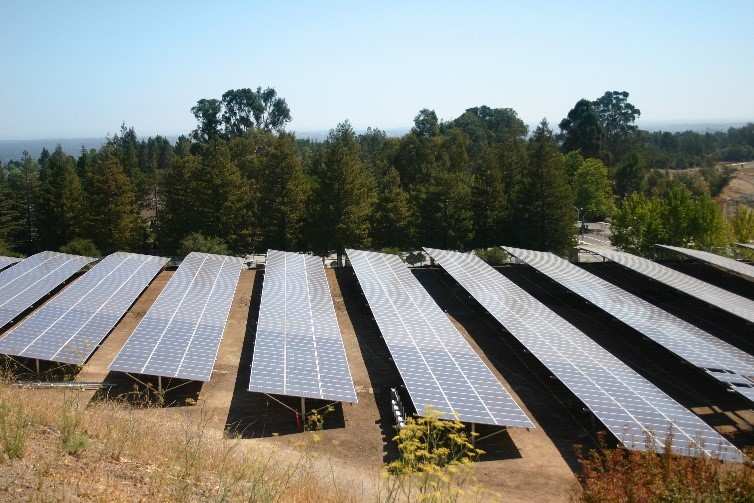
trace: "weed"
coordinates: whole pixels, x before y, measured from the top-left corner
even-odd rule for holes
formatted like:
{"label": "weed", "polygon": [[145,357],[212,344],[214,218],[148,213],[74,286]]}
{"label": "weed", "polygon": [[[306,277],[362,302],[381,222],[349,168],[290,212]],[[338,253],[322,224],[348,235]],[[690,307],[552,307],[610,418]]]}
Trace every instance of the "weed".
{"label": "weed", "polygon": [[89,448],[89,439],[85,432],[82,431],[83,414],[80,408],[79,394],[70,395],[64,392],[63,397],[63,405],[61,409],[60,431],[63,448],[69,454],[76,455]]}
{"label": "weed", "polygon": [[26,441],[28,433],[28,423],[22,406],[13,407],[8,403],[0,403],[0,436],[2,440],[3,449],[10,460],[21,457]]}

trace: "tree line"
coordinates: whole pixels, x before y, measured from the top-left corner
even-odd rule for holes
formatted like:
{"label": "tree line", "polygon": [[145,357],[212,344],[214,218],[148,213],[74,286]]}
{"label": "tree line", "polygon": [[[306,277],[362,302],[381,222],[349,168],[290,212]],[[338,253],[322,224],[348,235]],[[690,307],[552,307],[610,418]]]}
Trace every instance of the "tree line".
{"label": "tree line", "polygon": [[[45,249],[95,254],[124,250],[172,255],[194,250],[239,254],[276,249],[341,255],[347,247],[408,250],[428,246],[452,249],[484,248],[505,244],[564,253],[574,244],[576,219],[598,220],[613,215],[620,228],[623,208],[639,208],[638,197],[674,201],[682,191],[692,205],[722,189],[733,173],[719,170],[714,163],[731,144],[705,154],[704,170],[685,178],[652,169],[653,135],[638,130],[634,122],[641,112],[628,102],[628,92],[608,92],[594,101],[580,100],[554,132],[545,119],[531,132],[512,108],[471,107],[454,120],[440,121],[433,110],[423,109],[416,115],[412,129],[402,137],[390,137],[377,128],[357,134],[347,120],[335,126],[323,142],[301,139],[284,130],[292,115],[285,101],[271,88],[229,90],[219,99],[201,99],[191,110],[197,120],[196,130],[172,144],[161,136],[141,140],[125,125],[98,150],[82,150],[77,158],[64,153],[60,147],[35,159],[25,154],[22,160],[9,162],[0,169],[0,253],[31,253]],[[749,142],[754,125],[725,136]]]}

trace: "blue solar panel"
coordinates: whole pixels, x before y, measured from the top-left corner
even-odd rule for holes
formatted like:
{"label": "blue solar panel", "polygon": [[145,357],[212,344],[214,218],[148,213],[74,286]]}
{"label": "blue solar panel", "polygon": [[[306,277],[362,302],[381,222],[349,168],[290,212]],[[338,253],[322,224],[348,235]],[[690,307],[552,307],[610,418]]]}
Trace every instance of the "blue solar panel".
{"label": "blue solar panel", "polygon": [[533,424],[414,276],[396,255],[353,250],[347,250],[347,254],[390,352],[418,414],[423,414],[427,405],[437,410],[442,418],[474,423],[531,428]]}
{"label": "blue solar panel", "polygon": [[[550,253],[540,252],[509,247],[502,247],[510,254],[528,264],[661,345],[722,381],[726,383],[730,382],[730,374],[738,374],[738,382],[745,383],[749,380],[744,376],[754,376],[754,357],[698,328],[590,273]],[[733,385],[732,389],[740,392],[749,398],[748,388]],[[714,372],[709,369],[723,369],[728,372]]]}
{"label": "blue solar panel", "polygon": [[87,264],[97,259],[46,251],[31,256],[11,267],[0,272],[0,327],[5,326],[69,278]]}
{"label": "blue solar panel", "polygon": [[13,257],[0,256],[0,270],[2,270],[16,263],[21,261],[21,259]]}
{"label": "blue solar panel", "polygon": [[9,332],[0,342],[0,354],[4,354],[82,365],[169,259],[129,253],[118,252],[108,256],[57,296]]}
{"label": "blue solar panel", "polygon": [[646,450],[650,447],[659,452],[665,450],[665,442],[669,434],[673,451],[682,454],[703,454],[729,460],[742,461],[743,457],[740,451],[701,419],[667,395],[581,332],[476,256],[469,254],[424,248],[436,261],[591,410],[598,419],[629,449]]}
{"label": "blue solar panel", "polygon": [[186,257],[162,292],[111,364],[110,369],[114,371],[205,381],[209,381],[243,264],[242,258],[193,252]]}
{"label": "blue solar panel", "polygon": [[754,302],[748,299],[657,263],[641,257],[623,252],[613,251],[602,248],[580,245],[580,249],[602,256],[619,264],[689,295],[704,301],[711,305],[754,323]]}
{"label": "blue solar panel", "polygon": [[262,295],[253,355],[249,391],[356,403],[357,399],[341,335],[321,257],[270,250],[267,254]]}

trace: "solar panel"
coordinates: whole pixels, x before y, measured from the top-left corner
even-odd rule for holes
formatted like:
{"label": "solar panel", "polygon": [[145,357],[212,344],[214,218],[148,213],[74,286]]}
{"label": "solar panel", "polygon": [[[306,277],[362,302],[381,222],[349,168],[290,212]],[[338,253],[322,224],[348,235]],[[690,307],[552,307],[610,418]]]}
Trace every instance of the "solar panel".
{"label": "solar panel", "polygon": [[[746,376],[754,376],[754,357],[700,329],[590,273],[551,253],[540,252],[509,247],[503,247],[505,251],[538,270],[554,280],[671,351],[725,383],[731,382],[727,377],[732,373],[738,376],[740,382],[747,382]],[[722,369],[725,373],[715,372],[708,369]],[[742,388],[733,387],[737,392]]]}
{"label": "solar panel", "polygon": [[273,250],[268,250],[251,371],[249,391],[356,403],[357,399],[343,343],[321,257]]}
{"label": "solar panel", "polygon": [[4,326],[28,309],[87,264],[97,259],[48,251],[44,251],[29,257],[10,268],[0,272],[0,327]]}
{"label": "solar panel", "polygon": [[442,418],[460,420],[465,422],[531,428],[533,424],[409,270],[396,255],[352,250],[347,250],[347,254],[390,352],[418,413],[422,415],[428,405],[437,410]]}
{"label": "solar panel", "polygon": [[193,252],[183,261],[166,286],[109,367],[113,371],[204,381],[209,381],[222,337],[243,262],[241,258]]}
{"label": "solar panel", "polygon": [[120,252],[108,256],[61,293],[30,316],[0,340],[0,354],[13,355],[80,365],[84,363],[140,294],[170,259]]}
{"label": "solar panel", "polygon": [[745,248],[754,250],[754,245],[750,244],[741,243],[737,243],[738,246]]}
{"label": "solar panel", "polygon": [[657,245],[657,246],[683,254],[714,265],[727,270],[746,276],[750,278],[754,278],[754,267],[748,264],[743,263],[736,260],[725,257],[704,251],[685,248],[666,245]]}
{"label": "solar panel", "polygon": [[696,298],[704,301],[711,305],[740,317],[750,322],[754,322],[754,302],[738,295],[674,270],[670,268],[644,258],[624,252],[613,251],[602,248],[580,245],[580,249],[599,255]]}
{"label": "solar panel", "polygon": [[0,256],[0,270],[2,270],[16,263],[21,261],[21,259],[13,257]]}
{"label": "solar panel", "polygon": [[743,459],[741,453],[716,431],[567,322],[558,316],[511,281],[474,255],[424,248],[433,258],[588,407],[594,414],[628,449],[647,450],[650,446],[660,453],[664,450],[667,434],[672,434],[671,448],[680,454],[704,452],[712,456],[739,461]]}

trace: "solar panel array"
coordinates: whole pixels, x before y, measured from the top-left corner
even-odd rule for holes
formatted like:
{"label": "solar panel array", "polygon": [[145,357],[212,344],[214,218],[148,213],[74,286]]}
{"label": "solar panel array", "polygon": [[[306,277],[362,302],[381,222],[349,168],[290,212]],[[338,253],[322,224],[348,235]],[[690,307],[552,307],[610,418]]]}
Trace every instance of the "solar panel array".
{"label": "solar panel array", "polygon": [[0,342],[0,354],[4,354],[82,365],[169,259],[121,252],[117,252],[108,256],[75,282],[13,329]]}
{"label": "solar panel array", "polygon": [[725,257],[704,251],[685,248],[666,245],[657,245],[657,246],[683,254],[714,265],[727,270],[746,276],[750,278],[754,278],[754,266],[740,262],[736,260]]}
{"label": "solar panel array", "polygon": [[[696,366],[706,370],[713,376],[726,383],[737,382],[741,384],[748,384],[748,379],[744,376],[754,376],[754,357],[700,329],[590,273],[551,253],[533,251],[504,246],[505,251],[526,263],[590,302]],[[748,388],[741,386],[731,387],[748,397]],[[739,378],[731,382],[731,374]]]}
{"label": "solar panel array", "polygon": [[347,250],[347,254],[390,352],[418,413],[423,414],[427,405],[440,412],[440,418],[457,419],[465,422],[508,426],[533,427],[532,423],[419,282],[396,255],[352,250]]}
{"label": "solar panel array", "polygon": [[219,347],[243,263],[241,258],[193,252],[185,258],[155,302],[109,367],[113,371],[204,381],[209,381]]}
{"label": "solar panel array", "polygon": [[46,251],[31,256],[10,268],[0,272],[0,328],[6,325],[41,299],[87,264],[97,259]]}
{"label": "solar panel array", "polygon": [[0,256],[0,270],[2,270],[16,263],[21,261],[21,259],[13,257]]}
{"label": "solar panel array", "polygon": [[652,261],[628,253],[609,250],[603,248],[580,245],[580,249],[599,255],[696,298],[704,301],[711,305],[754,323],[754,302],[738,295]]}
{"label": "solar panel array", "polygon": [[268,250],[263,287],[248,391],[349,402],[356,403],[357,398],[321,257],[273,250]]}
{"label": "solar panel array", "polygon": [[558,316],[511,281],[474,255],[424,248],[435,260],[586,405],[603,424],[628,448],[646,451],[650,446],[659,452],[663,451],[668,433],[673,434],[671,447],[675,452],[695,454],[702,451],[712,456],[739,461],[743,459],[741,453],[712,428],[574,327]]}

